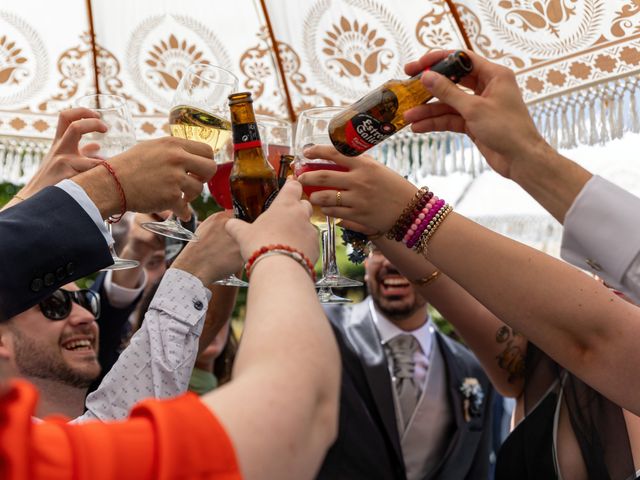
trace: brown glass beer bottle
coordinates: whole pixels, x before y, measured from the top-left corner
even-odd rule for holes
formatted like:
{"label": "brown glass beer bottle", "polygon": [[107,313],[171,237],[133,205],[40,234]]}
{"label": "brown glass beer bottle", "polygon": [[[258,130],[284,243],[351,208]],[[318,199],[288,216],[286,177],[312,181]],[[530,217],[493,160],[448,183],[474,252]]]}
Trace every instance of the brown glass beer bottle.
{"label": "brown glass beer bottle", "polygon": [[[404,112],[420,104],[428,102],[433,96],[429,91],[425,89],[420,80],[421,73],[405,80],[391,80],[385,83],[356,102],[337,115],[331,120],[328,128],[331,141],[338,151],[347,156],[357,156],[381,142],[406,126],[403,116]],[[472,71],[472,61],[464,51],[456,51],[436,64],[432,65],[429,69],[445,76],[457,84],[466,75]]]}
{"label": "brown glass beer bottle", "polygon": [[262,146],[252,104],[251,93],[247,92],[230,94],[229,98],[234,149],[234,161],[230,176],[230,187],[235,217],[252,223],[262,212],[266,210],[278,193],[278,184],[275,171],[266,159]]}
{"label": "brown glass beer bottle", "polygon": [[288,176],[293,176],[294,174],[293,162],[295,157],[292,155],[285,154],[280,156],[280,162],[279,171],[277,176],[279,188],[281,188],[285,183]]}

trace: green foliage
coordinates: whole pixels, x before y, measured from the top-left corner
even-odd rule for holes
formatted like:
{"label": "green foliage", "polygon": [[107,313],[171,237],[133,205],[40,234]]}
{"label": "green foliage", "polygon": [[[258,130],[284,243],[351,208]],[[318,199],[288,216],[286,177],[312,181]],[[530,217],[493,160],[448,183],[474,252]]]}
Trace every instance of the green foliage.
{"label": "green foliage", "polygon": [[14,185],[10,183],[2,183],[0,186],[0,207],[4,206],[11,198],[11,197],[17,193],[20,188],[19,186]]}

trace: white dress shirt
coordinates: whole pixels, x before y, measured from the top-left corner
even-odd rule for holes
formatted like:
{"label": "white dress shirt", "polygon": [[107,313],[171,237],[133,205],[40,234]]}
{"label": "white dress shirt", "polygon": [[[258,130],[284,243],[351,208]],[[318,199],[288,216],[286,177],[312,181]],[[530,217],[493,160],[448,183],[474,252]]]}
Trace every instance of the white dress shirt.
{"label": "white dress shirt", "polygon": [[640,199],[614,184],[596,175],[587,182],[572,204],[565,217],[561,253],[562,258],[578,267],[598,275],[609,285],[622,291],[635,301],[640,303]]}
{"label": "white dress shirt", "polygon": [[69,179],[65,179],[54,186],[61,189],[73,198],[90,217],[94,222],[105,238],[105,239],[110,248],[114,242],[103,220],[97,207],[83,189],[76,183]]}
{"label": "white dress shirt", "polygon": [[430,356],[433,350],[433,343],[435,340],[435,329],[429,316],[428,315],[425,323],[416,330],[406,331],[401,329],[384,316],[384,314],[377,309],[371,297],[365,301],[368,301],[371,314],[380,336],[381,342],[384,346],[389,341],[399,335],[404,334],[412,335],[417,341],[421,349],[415,352],[414,356],[415,366],[415,381],[422,391],[426,383]]}

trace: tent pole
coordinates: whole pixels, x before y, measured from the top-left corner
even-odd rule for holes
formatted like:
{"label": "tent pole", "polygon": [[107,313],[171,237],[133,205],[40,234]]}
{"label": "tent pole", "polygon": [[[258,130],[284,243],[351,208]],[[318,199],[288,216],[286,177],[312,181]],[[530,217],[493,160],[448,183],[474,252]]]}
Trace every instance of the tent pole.
{"label": "tent pole", "polygon": [[473,47],[467,32],[465,29],[458,11],[456,6],[453,0],[445,0],[455,21],[458,28],[461,33],[462,37],[467,49],[473,51]]}
{"label": "tent pole", "polygon": [[99,77],[97,55],[96,37],[95,33],[92,6],[91,0],[86,0],[87,11],[91,44],[93,59],[94,79],[96,94],[100,94]]}
{"label": "tent pole", "polygon": [[266,24],[271,41],[274,53],[279,74],[282,81],[284,90],[286,103],[290,121],[295,123],[296,119],[296,114],[292,102],[280,54],[277,41],[273,30],[269,14],[267,9],[265,0],[260,0],[260,4],[264,15]]}

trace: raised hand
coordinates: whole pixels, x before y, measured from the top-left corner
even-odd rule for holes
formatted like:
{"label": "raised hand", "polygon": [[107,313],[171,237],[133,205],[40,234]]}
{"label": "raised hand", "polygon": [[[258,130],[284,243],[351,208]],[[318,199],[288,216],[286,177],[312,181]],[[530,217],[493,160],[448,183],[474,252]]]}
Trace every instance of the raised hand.
{"label": "raised hand", "polygon": [[237,219],[230,220],[227,225],[228,232],[240,246],[242,256],[246,260],[258,249],[264,246],[275,244],[284,244],[303,252],[314,264],[318,257],[319,247],[317,232],[309,221],[311,213],[311,205],[305,200],[301,200],[302,188],[299,182],[291,180],[285,184],[272,204],[256,221],[250,224]]}
{"label": "raised hand", "polygon": [[[537,159],[551,149],[538,132],[525,104],[513,73],[510,69],[491,62],[471,52],[467,52],[473,61],[473,71],[459,83],[474,93],[465,91],[445,77],[434,72],[424,72],[421,83],[441,101],[418,106],[405,113],[405,120],[412,123],[412,131],[419,133],[434,131],[450,131],[468,134],[494,170],[507,178],[512,178],[519,173],[512,170],[526,165],[526,160],[533,155]],[[417,75],[431,65],[446,57],[452,51],[433,51],[426,54],[417,61],[405,65],[405,72],[410,75]]]}
{"label": "raised hand", "polygon": [[[202,192],[203,184],[214,175],[216,168],[211,147],[204,143],[169,137],[164,138],[142,142],[122,153],[111,158],[109,162],[112,166],[125,193],[128,210],[139,212],[154,212],[166,210],[172,210],[182,218],[190,218],[189,203]],[[104,167],[83,173],[73,180],[83,188],[98,207],[103,217],[119,213],[120,209],[120,199],[113,180]]]}
{"label": "raised hand", "polygon": [[231,212],[219,212],[209,217],[201,223],[196,232],[199,237],[199,242],[189,242],[173,263],[171,268],[177,268],[188,272],[199,278],[206,287],[215,281],[226,277],[240,270],[242,266],[242,260],[239,247],[234,238],[229,235],[225,226],[231,218]]}
{"label": "raised hand", "polygon": [[[104,122],[100,120],[98,114],[86,108],[74,108],[60,112],[56,133],[51,148],[45,157],[40,167],[34,176],[20,191],[20,197],[28,198],[47,186],[54,185],[63,179],[70,178],[97,165],[101,161],[88,157],[85,149],[79,149],[79,142],[83,134],[94,132],[106,132],[107,128]],[[91,148],[91,145],[85,146]]]}
{"label": "raised hand", "polygon": [[[332,146],[317,145],[304,150],[307,158],[329,160],[350,170],[343,172],[325,170],[305,173],[298,177],[299,182],[305,185],[331,187],[335,189],[315,192],[309,197],[312,204],[321,206],[324,214],[343,219],[344,226],[368,233],[372,231],[385,232],[389,230],[418,189],[398,174],[366,155],[355,157],[348,157],[341,154]],[[337,206],[337,190],[341,191],[341,206]]]}

